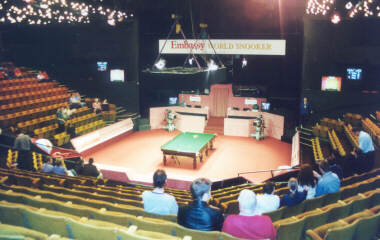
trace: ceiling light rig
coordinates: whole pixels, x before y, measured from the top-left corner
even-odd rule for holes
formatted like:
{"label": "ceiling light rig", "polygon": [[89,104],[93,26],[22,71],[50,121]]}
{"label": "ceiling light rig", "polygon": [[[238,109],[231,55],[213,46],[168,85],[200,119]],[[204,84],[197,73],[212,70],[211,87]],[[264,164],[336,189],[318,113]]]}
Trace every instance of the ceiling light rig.
{"label": "ceiling light rig", "polygon": [[[367,17],[380,17],[380,0],[361,0],[357,1],[353,0],[340,0],[344,2],[344,7],[345,8],[341,9],[342,13],[342,18],[348,17],[349,18],[354,18],[358,16]],[[307,2],[305,11],[307,15],[331,15],[336,10],[335,7],[337,0],[308,0]]]}
{"label": "ceiling light rig", "polygon": [[22,0],[14,1],[4,0],[0,2],[0,22],[9,23],[25,23],[33,25],[45,25],[53,23],[68,23],[72,24],[75,23],[88,24],[97,19],[102,19],[111,26],[113,26],[126,20],[133,17],[133,15],[122,11],[105,7],[100,0],[97,0],[90,4],[82,2],[67,0]]}

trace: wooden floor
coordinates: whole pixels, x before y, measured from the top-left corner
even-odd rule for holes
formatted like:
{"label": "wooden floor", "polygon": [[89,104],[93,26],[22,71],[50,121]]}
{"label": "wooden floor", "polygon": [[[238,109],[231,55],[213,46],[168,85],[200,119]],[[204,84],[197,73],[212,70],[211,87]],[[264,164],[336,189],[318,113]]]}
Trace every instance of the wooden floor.
{"label": "wooden floor", "polygon": [[[272,138],[268,138],[261,141],[256,141],[255,139],[243,137],[219,136],[216,137],[214,150],[210,151],[209,156],[201,163],[197,162],[197,169],[192,169],[192,158],[179,158],[180,165],[173,159],[169,159],[167,166],[163,166],[163,157],[160,147],[180,133],[179,131],[169,133],[163,130],[153,130],[151,131],[136,132],[84,156],[86,158],[93,157],[97,166],[101,169],[105,177],[117,180],[127,180],[142,183],[151,183],[153,173],[156,169],[161,168],[165,169],[169,179],[168,184],[179,188],[187,188],[191,181],[199,177],[206,177],[214,181],[237,177],[239,172],[245,172],[269,169],[277,169],[279,166],[290,165],[291,145]],[[243,176],[254,182],[260,182],[270,177],[270,173],[261,173],[259,174],[248,174]]]}

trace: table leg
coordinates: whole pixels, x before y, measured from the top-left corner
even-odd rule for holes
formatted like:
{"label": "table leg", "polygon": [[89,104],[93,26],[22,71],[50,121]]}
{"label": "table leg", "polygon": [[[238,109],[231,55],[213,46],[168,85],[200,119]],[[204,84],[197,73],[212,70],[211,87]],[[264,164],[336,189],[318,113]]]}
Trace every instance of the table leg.
{"label": "table leg", "polygon": [[163,162],[165,166],[166,164],[166,154],[163,154]]}
{"label": "table leg", "polygon": [[213,147],[213,141],[215,140],[211,140],[210,143],[210,148],[212,151]]}
{"label": "table leg", "polygon": [[193,169],[196,169],[196,164],[197,166],[196,161],[196,156],[194,156],[193,159]]}
{"label": "table leg", "polygon": [[199,157],[200,158],[200,162],[204,161],[203,160],[203,155],[201,151]]}
{"label": "table leg", "polygon": [[207,155],[208,157],[208,149],[209,151],[208,145],[205,150],[206,157]]}

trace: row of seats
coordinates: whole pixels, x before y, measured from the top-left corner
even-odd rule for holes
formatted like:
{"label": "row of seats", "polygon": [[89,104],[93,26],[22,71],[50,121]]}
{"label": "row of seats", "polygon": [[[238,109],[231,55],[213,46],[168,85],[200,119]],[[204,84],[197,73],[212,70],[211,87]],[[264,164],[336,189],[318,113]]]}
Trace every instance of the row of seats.
{"label": "row of seats", "polygon": [[[344,201],[339,201],[321,208],[317,208],[297,215],[274,222],[274,225],[277,231],[278,236],[278,240],[304,239],[311,235],[312,229],[315,229],[326,224],[338,221],[351,215],[358,216],[363,216],[374,215],[367,209],[373,207],[378,210],[379,206],[380,190],[376,190],[369,191],[362,194],[356,195]],[[329,239],[347,239],[345,238],[326,238]]]}
{"label": "row of seats", "polygon": [[56,123],[40,128],[36,129],[33,131],[35,136],[40,139],[52,139],[55,134],[57,129],[58,129],[58,124]]}
{"label": "row of seats", "polygon": [[42,128],[42,127],[56,123],[57,116],[54,114],[52,115],[51,115],[43,117],[30,120],[23,122],[19,122],[17,125],[18,128],[26,132],[31,132],[38,128]]}
{"label": "row of seats", "polygon": [[23,94],[15,94],[0,96],[0,104],[14,104],[25,101],[33,100],[41,98],[50,97],[58,95],[67,93],[67,88],[65,87],[57,87],[55,88],[38,91],[22,93]]}
{"label": "row of seats", "polygon": [[55,104],[62,103],[66,103],[70,95],[66,93],[62,94],[61,92],[61,94],[50,97],[46,97],[34,100],[30,100],[21,102],[14,104],[3,105],[3,107],[1,107],[2,113],[2,115],[10,114],[28,110],[41,107],[48,106]]}
{"label": "row of seats", "polygon": [[347,137],[353,148],[360,149],[359,146],[358,141],[358,137],[354,135],[352,131],[352,126],[351,128],[349,124],[348,126],[344,126],[344,130],[345,134]]}
{"label": "row of seats", "polygon": [[98,120],[99,120],[99,116],[95,113],[93,112],[88,114],[80,116],[75,116],[71,118],[72,119],[66,121],[65,125],[67,125],[75,128],[80,126],[94,122]]}
{"label": "row of seats", "polygon": [[331,146],[334,151],[338,151],[339,155],[343,157],[346,156],[346,151],[344,149],[342,144],[337,136],[337,135],[334,129],[331,130],[333,131],[329,131],[328,134]]}
{"label": "row of seats", "polygon": [[0,92],[5,95],[18,94],[29,92],[38,91],[46,89],[53,88],[57,85],[56,84],[55,82],[46,82],[42,83],[37,83],[21,85],[22,86],[5,87],[0,89]]}
{"label": "row of seats", "polygon": [[349,124],[355,127],[359,127],[361,125],[361,121],[362,117],[360,114],[347,113],[345,114],[344,115],[344,120],[346,124]]}
{"label": "row of seats", "polygon": [[333,129],[339,132],[342,132],[343,130],[343,128],[344,122],[339,120],[327,118],[322,118],[320,122],[321,126],[325,126],[329,128],[329,129]]}
{"label": "row of seats", "polygon": [[31,119],[39,118],[44,117],[50,115],[56,114],[57,110],[60,106],[63,106],[67,103],[59,103],[61,104],[56,104],[49,106],[41,107],[29,110],[6,115],[2,116],[0,114],[0,123],[3,128],[14,126],[19,122],[22,122],[27,120],[28,118]]}
{"label": "row of seats", "polygon": [[38,79],[33,77],[34,78],[25,77],[27,78],[12,79],[8,79],[0,81],[0,86],[1,88],[8,87],[18,86],[31,84],[39,82],[38,81]]}
{"label": "row of seats", "polygon": [[311,140],[312,145],[313,153],[313,154],[315,161],[322,160],[324,159],[323,153],[321,148],[320,141],[318,137],[317,137]]}
{"label": "row of seats", "polygon": [[70,134],[69,134],[66,132],[61,132],[63,133],[55,134],[53,137],[53,144],[56,146],[61,146],[69,142],[70,140]]}
{"label": "row of seats", "polygon": [[376,142],[380,145],[380,127],[370,120],[371,119],[366,118],[365,120],[362,120],[362,124],[364,131],[368,132]]}
{"label": "row of seats", "polygon": [[82,135],[96,130],[100,128],[102,128],[106,126],[106,123],[102,120],[98,120],[93,122],[88,123],[84,123],[86,124],[75,128],[75,134],[78,135]]}

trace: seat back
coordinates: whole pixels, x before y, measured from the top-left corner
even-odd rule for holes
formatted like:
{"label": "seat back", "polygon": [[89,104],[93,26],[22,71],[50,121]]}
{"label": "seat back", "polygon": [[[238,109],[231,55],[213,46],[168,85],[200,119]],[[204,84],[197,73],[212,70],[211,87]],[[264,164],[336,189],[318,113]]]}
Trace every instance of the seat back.
{"label": "seat back", "polygon": [[284,207],[282,207],[274,211],[261,214],[264,215],[269,216],[271,218],[272,222],[274,222],[281,219],[283,216],[284,211]]}
{"label": "seat back", "polygon": [[369,240],[373,239],[380,230],[379,231],[380,221],[380,214],[375,214],[377,215],[362,218],[357,220],[357,226],[354,239],[363,240]]}
{"label": "seat back", "polygon": [[289,206],[284,208],[284,212],[282,218],[286,218],[297,215],[303,212],[304,210],[305,205],[305,201],[302,202],[298,204],[293,206]]}
{"label": "seat back", "polygon": [[277,232],[277,240],[292,240],[299,239],[301,238],[304,227],[305,220],[303,219],[298,219],[295,217],[291,217],[293,218],[289,218],[278,221],[273,224],[275,225]]}
{"label": "seat back", "polygon": [[304,210],[305,212],[309,211],[322,207],[323,201],[324,201],[323,196],[318,196],[320,197],[311,198],[313,199],[308,199],[304,201]]}
{"label": "seat back", "polygon": [[354,236],[355,231],[357,226],[356,223],[355,223],[345,226],[329,229],[327,232],[325,239],[336,239],[352,240]]}

